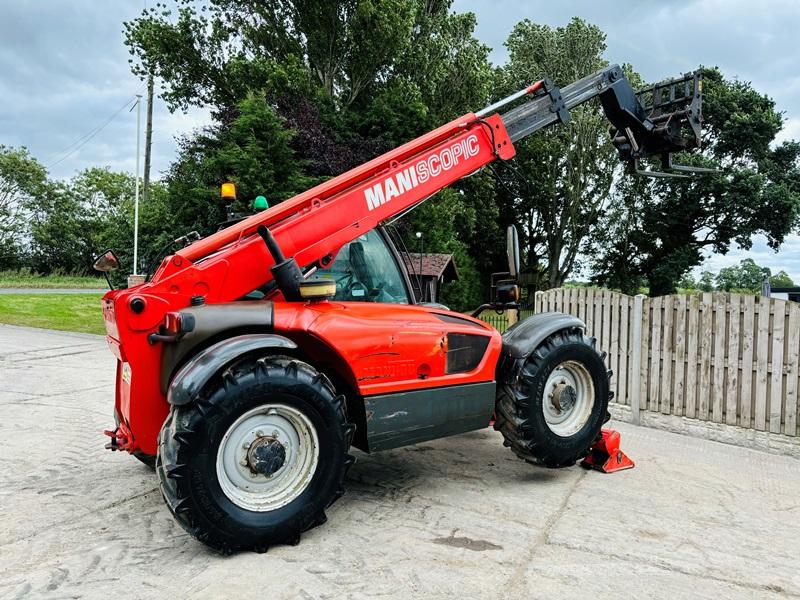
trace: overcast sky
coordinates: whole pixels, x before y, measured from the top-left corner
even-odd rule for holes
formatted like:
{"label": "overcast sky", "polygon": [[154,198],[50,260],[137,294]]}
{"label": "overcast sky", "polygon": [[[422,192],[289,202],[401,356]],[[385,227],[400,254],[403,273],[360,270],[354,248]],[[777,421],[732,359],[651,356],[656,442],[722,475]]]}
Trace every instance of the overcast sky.
{"label": "overcast sky", "polygon": [[[0,9],[0,145],[25,146],[57,177],[67,177],[86,167],[97,165],[133,171],[135,160],[135,111],[127,112],[135,94],[144,92],[143,84],[130,74],[127,50],[123,44],[122,21],[138,16],[146,0],[3,0]],[[800,138],[800,2],[794,0],[563,0],[559,2],[510,0],[455,0],[455,10],[476,12],[478,19],[477,37],[494,49],[491,58],[497,64],[507,57],[503,43],[514,24],[524,18],[558,27],[577,15],[601,27],[608,35],[608,60],[632,63],[645,78],[652,81],[694,69],[699,64],[720,66],[726,75],[737,75],[773,97],[787,119],[781,139]],[[187,114],[170,114],[159,101],[154,110],[153,170],[156,177],[167,168],[175,153],[175,136],[205,123],[206,111],[195,110]],[[776,255],[759,239],[751,251],[711,257],[702,268],[715,270],[749,256],[775,270],[784,269],[800,283],[800,236],[793,235]]]}

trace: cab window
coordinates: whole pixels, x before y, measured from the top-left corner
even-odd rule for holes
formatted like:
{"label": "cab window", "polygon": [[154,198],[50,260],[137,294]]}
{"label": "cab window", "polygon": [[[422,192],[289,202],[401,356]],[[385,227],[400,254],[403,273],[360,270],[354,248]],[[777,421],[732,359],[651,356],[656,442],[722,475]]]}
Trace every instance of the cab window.
{"label": "cab window", "polygon": [[409,304],[409,298],[405,281],[395,259],[380,233],[373,230],[342,247],[332,265],[323,272],[334,279],[337,285],[335,300]]}

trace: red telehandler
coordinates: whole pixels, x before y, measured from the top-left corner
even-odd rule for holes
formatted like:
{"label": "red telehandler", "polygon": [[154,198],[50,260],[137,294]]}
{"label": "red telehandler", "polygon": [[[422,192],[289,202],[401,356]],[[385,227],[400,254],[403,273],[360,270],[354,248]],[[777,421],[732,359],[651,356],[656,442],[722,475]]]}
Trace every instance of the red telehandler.
{"label": "red telehandler", "polygon": [[[273,544],[298,542],[301,532],[325,522],[325,509],[342,495],[345,473],[353,461],[350,444],[365,452],[389,449],[486,427],[491,421],[520,459],[550,467],[570,466],[588,454],[607,418],[610,374],[579,318],[559,313],[536,314],[501,333],[485,323],[435,304],[415,303],[404,264],[382,225],[462,178],[494,162],[514,158],[514,142],[550,125],[568,122],[571,108],[598,96],[612,127],[610,131],[621,157],[635,166],[640,158],[658,156],[672,169],[671,153],[700,146],[701,78],[695,73],[636,93],[618,66],[612,66],[560,89],[546,78],[477,113],[467,114],[321,185],[197,241],[164,258],[148,283],[108,292],[102,301],[108,343],[117,360],[115,415],[117,423],[108,446],[155,465],[165,502],[179,523],[196,538],[222,552],[244,549],[263,551]],[[515,229],[509,228],[509,273],[487,307],[501,310],[517,308],[519,256]],[[110,250],[95,263],[99,271],[110,271],[119,262]],[[497,110],[518,101],[517,106],[500,115]]]}

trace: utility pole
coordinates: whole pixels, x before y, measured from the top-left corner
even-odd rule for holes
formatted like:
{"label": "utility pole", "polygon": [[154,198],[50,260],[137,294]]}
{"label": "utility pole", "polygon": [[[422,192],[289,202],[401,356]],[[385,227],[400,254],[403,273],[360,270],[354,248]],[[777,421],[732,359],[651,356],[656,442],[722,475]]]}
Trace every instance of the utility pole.
{"label": "utility pole", "polygon": [[139,179],[140,157],[141,109],[141,95],[137,94],[136,106],[137,110],[136,152],[136,159],[135,163],[136,167],[135,178],[136,182],[135,187],[134,214],[134,245],[133,268],[133,275],[135,278],[138,274],[138,228],[139,206]]}
{"label": "utility pole", "polygon": [[143,187],[143,194],[142,198],[145,205],[149,198],[151,159],[152,135],[152,122],[154,91],[154,82],[152,74],[148,77],[146,117],[144,160]]}

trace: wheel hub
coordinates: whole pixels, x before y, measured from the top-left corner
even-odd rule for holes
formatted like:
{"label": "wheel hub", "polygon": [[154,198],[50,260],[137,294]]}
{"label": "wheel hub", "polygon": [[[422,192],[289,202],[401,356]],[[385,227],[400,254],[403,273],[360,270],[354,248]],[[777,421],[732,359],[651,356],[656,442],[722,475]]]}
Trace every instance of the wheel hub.
{"label": "wheel hub", "polygon": [[223,492],[235,504],[241,508],[257,512],[271,511],[290,503],[304,491],[314,477],[319,458],[319,443],[315,428],[309,418],[301,411],[289,405],[278,403],[269,403],[254,408],[239,416],[230,426],[220,441],[216,464],[217,479]]}
{"label": "wheel hub", "polygon": [[259,437],[250,444],[247,454],[247,462],[250,469],[255,473],[270,477],[280,470],[286,462],[286,449],[282,443],[273,437]]}
{"label": "wheel hub", "polygon": [[550,430],[557,435],[564,437],[572,436],[580,430],[590,418],[595,401],[595,392],[593,380],[586,367],[580,361],[568,360],[557,365],[550,373],[545,384],[545,395],[542,406],[546,423]]}
{"label": "wheel hub", "polygon": [[577,399],[577,392],[574,387],[565,382],[561,382],[555,386],[551,400],[552,404],[559,412],[571,410],[575,404]]}

